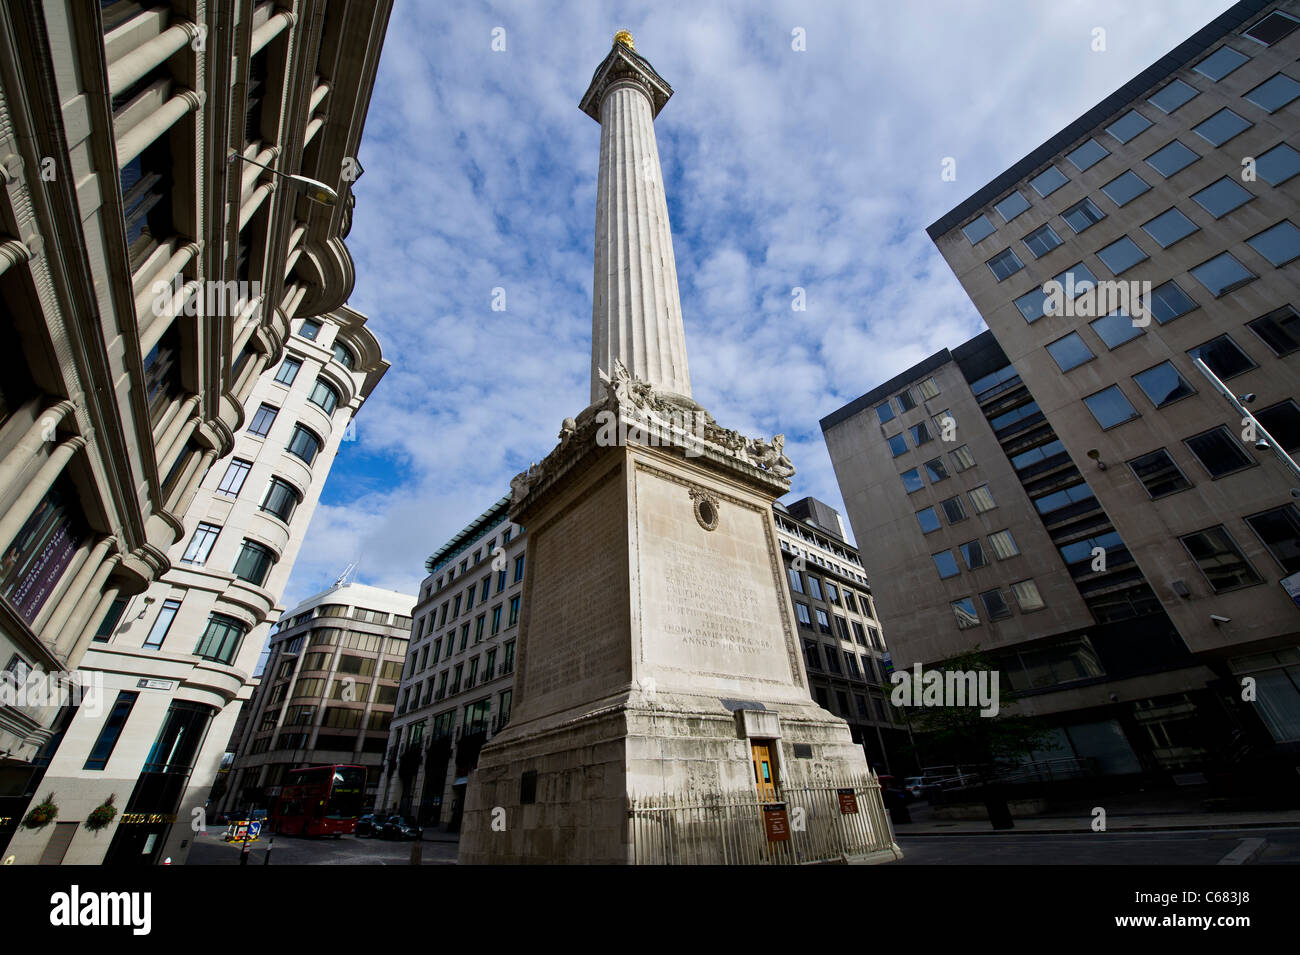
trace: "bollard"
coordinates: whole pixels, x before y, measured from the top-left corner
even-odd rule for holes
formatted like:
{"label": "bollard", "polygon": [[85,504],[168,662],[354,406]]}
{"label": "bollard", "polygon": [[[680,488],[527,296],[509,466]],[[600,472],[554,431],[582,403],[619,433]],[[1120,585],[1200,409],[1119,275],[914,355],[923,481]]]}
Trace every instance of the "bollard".
{"label": "bollard", "polygon": [[418,840],[412,844],[410,856],[409,864],[414,865],[422,865],[422,842]]}
{"label": "bollard", "polygon": [[271,854],[274,844],[274,834],[269,839],[264,860],[264,866],[270,864],[271,858]]}

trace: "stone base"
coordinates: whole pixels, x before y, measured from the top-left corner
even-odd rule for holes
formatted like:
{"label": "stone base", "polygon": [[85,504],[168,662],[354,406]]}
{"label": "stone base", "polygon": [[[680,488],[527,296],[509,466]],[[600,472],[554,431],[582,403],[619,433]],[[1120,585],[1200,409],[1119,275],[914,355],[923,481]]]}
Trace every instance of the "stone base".
{"label": "stone base", "polygon": [[[750,737],[773,740],[778,782],[785,786],[842,781],[848,776],[864,777],[868,771],[862,748],[851,740],[847,724],[813,704],[774,704],[765,709],[730,710],[719,699],[678,695],[651,700],[635,691],[583,713],[511,728],[484,747],[470,783],[460,840],[459,861],[463,864],[631,864],[634,860],[629,813],[632,797],[745,792],[755,789]],[[535,773],[532,801],[525,801],[525,773]],[[795,744],[806,744],[810,755],[796,756]]]}

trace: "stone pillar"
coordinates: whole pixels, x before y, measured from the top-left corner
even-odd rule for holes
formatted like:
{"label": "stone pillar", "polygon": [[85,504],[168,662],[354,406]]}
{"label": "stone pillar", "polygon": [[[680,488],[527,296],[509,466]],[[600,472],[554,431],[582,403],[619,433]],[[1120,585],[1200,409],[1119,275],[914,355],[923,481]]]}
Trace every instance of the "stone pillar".
{"label": "stone pillar", "polygon": [[7,496],[11,485],[44,443],[55,439],[55,430],[58,425],[74,406],[72,400],[64,400],[44,411],[40,412],[11,452],[0,463],[0,499]]}
{"label": "stone pillar", "polygon": [[7,548],[37,506],[49,491],[76,452],[85,446],[86,440],[78,435],[68,438],[54,448],[38,471],[0,521],[0,547]]}
{"label": "stone pillar", "polygon": [[[120,588],[114,584],[103,590],[102,595],[94,605],[88,617],[83,614],[78,615],[80,622],[79,627],[67,626],[55,646],[56,653],[72,668],[80,661],[91,641],[98,626],[119,594]],[[103,574],[105,580],[119,559],[115,557],[101,564],[101,569],[107,568]],[[92,595],[88,592],[87,599]]]}
{"label": "stone pillar", "polygon": [[166,509],[173,514],[184,515],[195,497],[203,479],[216,458],[218,453],[216,449],[209,448],[204,450],[191,469],[187,470],[187,474],[179,486],[184,488],[184,492],[173,506]]}
{"label": "stone pillar", "polygon": [[118,165],[120,170],[126,166],[147,147],[187,113],[201,108],[204,100],[204,94],[189,90],[183,90],[172,97],[147,117],[123,133],[117,133]]}
{"label": "stone pillar", "polygon": [[672,91],[640,56],[617,42],[582,101],[582,108],[602,124],[596,208],[591,395],[593,403],[605,395],[600,373],[611,374],[614,358],[620,359],[632,375],[665,391],[690,398],[691,391],[683,323],[667,205],[653,122]]}
{"label": "stone pillar", "polygon": [[90,582],[103,564],[116,540],[111,536],[104,536],[90,550],[88,558],[81,565],[47,621],[42,625],[38,618],[36,629],[43,641],[49,645],[56,645],[67,622],[79,607],[87,601],[97,601],[100,595],[97,590],[91,594],[88,589]]}

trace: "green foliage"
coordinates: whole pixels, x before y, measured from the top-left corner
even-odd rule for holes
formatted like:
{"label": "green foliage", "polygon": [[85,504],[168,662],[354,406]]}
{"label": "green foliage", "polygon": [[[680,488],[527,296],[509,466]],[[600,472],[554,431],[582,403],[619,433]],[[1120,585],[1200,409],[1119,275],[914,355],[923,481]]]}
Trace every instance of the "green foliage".
{"label": "green foliage", "polygon": [[24,828],[35,829],[43,827],[53,821],[58,816],[58,808],[54,801],[54,794],[50,791],[41,803],[37,804],[24,818],[23,823]]}

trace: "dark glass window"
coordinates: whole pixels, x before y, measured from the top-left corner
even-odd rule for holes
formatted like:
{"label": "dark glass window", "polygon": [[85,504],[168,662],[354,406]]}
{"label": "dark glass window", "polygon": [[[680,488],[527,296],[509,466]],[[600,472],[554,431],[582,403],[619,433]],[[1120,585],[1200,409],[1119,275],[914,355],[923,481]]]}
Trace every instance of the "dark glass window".
{"label": "dark glass window", "polygon": [[1180,538],[1191,557],[1195,560],[1214,591],[1219,593],[1259,583],[1263,580],[1243,555],[1223,526],[1219,525]]}
{"label": "dark glass window", "polygon": [[1246,55],[1230,47],[1225,45],[1200,61],[1195,67],[1195,71],[1216,82],[1224,78],[1249,59]]}
{"label": "dark glass window", "polygon": [[1300,96],[1300,83],[1283,73],[1278,73],[1244,94],[1244,98],[1271,114]]}
{"label": "dark glass window", "polygon": [[1102,341],[1111,349],[1144,334],[1144,329],[1134,324],[1132,317],[1120,311],[1091,321],[1090,326]]}
{"label": "dark glass window", "polygon": [[1300,573],[1300,510],[1292,503],[1245,519],[1270,553],[1287,574]]}
{"label": "dark glass window", "polygon": [[1089,199],[1085,198],[1063,212],[1061,216],[1076,234],[1083,232],[1092,225],[1104,218],[1104,213]]}
{"label": "dark glass window", "polygon": [[1228,335],[1222,335],[1187,351],[1190,356],[1201,359],[1220,379],[1226,380],[1255,367],[1255,363],[1244,353]]}
{"label": "dark glass window", "polygon": [[1050,167],[1028,181],[1029,183],[1041,197],[1047,197],[1068,182],[1068,178],[1055,167]]}
{"label": "dark glass window", "polygon": [[1139,176],[1130,169],[1101,187],[1102,191],[1120,208],[1150,189],[1149,185]]}
{"label": "dark glass window", "polygon": [[1199,159],[1199,155],[1176,139],[1171,142],[1146,158],[1145,162],[1167,179]]}
{"label": "dark glass window", "polygon": [[950,524],[954,524],[966,518],[966,513],[961,498],[958,496],[942,501],[940,505],[944,511],[945,516]]}
{"label": "dark glass window", "polygon": [[1300,153],[1284,142],[1259,155],[1256,159],[1256,177],[1274,186],[1279,185],[1300,173]]}
{"label": "dark glass window", "polygon": [[274,554],[266,547],[251,540],[244,540],[238,557],[232,570],[236,576],[257,586],[261,586],[275,561]]}
{"label": "dark glass window", "polygon": [[300,499],[298,492],[292,485],[278,478],[272,478],[260,508],[271,513],[283,521],[288,522],[292,515],[293,511]]}
{"label": "dark glass window", "polygon": [[940,522],[937,513],[933,507],[928,507],[916,513],[917,518],[923,533],[929,533],[940,528]]}
{"label": "dark glass window", "polygon": [[1300,408],[1295,401],[1289,399],[1257,412],[1254,415],[1274,439],[1288,452],[1300,451]]}
{"label": "dark glass window", "polygon": [[1223,177],[1190,196],[1200,206],[1217,219],[1225,215],[1254,198],[1250,192],[1230,177]]}
{"label": "dark glass window", "polygon": [[1164,324],[1189,312],[1197,307],[1197,303],[1189,296],[1172,280],[1155,288],[1152,292],[1147,306],[1157,323]]}
{"label": "dark glass window", "polygon": [[995,231],[994,227],[984,215],[980,216],[962,228],[963,233],[972,244],[975,244]]}
{"label": "dark glass window", "polygon": [[1279,357],[1289,354],[1300,349],[1300,314],[1292,307],[1287,305],[1248,323],[1248,327]]}
{"label": "dark glass window", "polygon": [[1070,334],[1047,345],[1047,349],[1062,371],[1068,371],[1096,357],[1076,332]]}
{"label": "dark glass window", "polygon": [[1209,291],[1217,297],[1221,296],[1247,283],[1256,277],[1251,271],[1229,253],[1225,252],[1190,270],[1191,274]]}
{"label": "dark glass window", "polygon": [[103,770],[112,754],[139,694],[133,691],[121,690],[118,694],[110,712],[83,767],[86,770]]}
{"label": "dark glass window", "polygon": [[1277,268],[1285,265],[1300,256],[1300,229],[1287,219],[1246,240],[1251,247]]}
{"label": "dark glass window", "polygon": [[1194,98],[1199,93],[1196,89],[1183,81],[1176,79],[1148,98],[1148,102],[1167,114],[1173,113],[1182,105]]}
{"label": "dark glass window", "polygon": [[334,360],[349,370],[353,369],[355,365],[355,359],[353,353],[345,346],[335,341],[333,348],[333,352]]}
{"label": "dark glass window", "polygon": [[261,404],[248,427],[248,432],[253,435],[264,437],[268,434],[278,412],[278,408],[265,404]]}
{"label": "dark glass window", "polygon": [[941,458],[936,458],[929,461],[925,462],[924,467],[931,483],[937,483],[946,479],[950,476]]}
{"label": "dark glass window", "polygon": [[1165,449],[1160,449],[1127,462],[1137,478],[1141,481],[1149,496],[1154,499],[1168,495],[1192,486]]}
{"label": "dark glass window", "polygon": [[1129,236],[1123,236],[1109,245],[1097,251],[1098,258],[1117,276],[1149,257]]}
{"label": "dark glass window", "polygon": [[1142,229],[1163,248],[1168,248],[1183,238],[1197,231],[1198,227],[1177,208],[1171,208],[1142,225]]}
{"label": "dark glass window", "polygon": [[989,259],[987,264],[999,282],[1002,281],[1023,268],[1023,264],[1011,249],[1006,249]]}
{"label": "dark glass window", "polygon": [[1170,362],[1166,361],[1133,376],[1139,386],[1156,408],[1160,408],[1173,403],[1196,392]]}
{"label": "dark glass window", "polygon": [[918,469],[914,468],[902,473],[901,477],[908,494],[912,493],[924,487],[924,482],[919,473]]}
{"label": "dark glass window", "polygon": [[994,208],[1007,224],[1030,207],[1030,203],[1017,191],[1012,193],[994,205]]}
{"label": "dark glass window", "polygon": [[881,424],[886,423],[896,417],[891,405],[888,401],[874,408]]}
{"label": "dark glass window", "polygon": [[209,618],[208,622],[196,648],[195,655],[206,659],[225,664],[231,664],[241,641],[248,629],[238,619],[214,612]]}
{"label": "dark glass window", "polygon": [[1152,122],[1135,109],[1131,109],[1126,113],[1107,127],[1106,131],[1121,143],[1126,143],[1151,126]]}
{"label": "dark glass window", "polygon": [[957,575],[960,572],[955,558],[951,550],[947,550],[931,555],[941,580]]}
{"label": "dark glass window", "polygon": [[1097,140],[1091,138],[1067,154],[1066,158],[1080,171],[1084,171],[1110,154]]}
{"label": "dark glass window", "polygon": [[322,323],[312,319],[307,319],[302,322],[298,332],[300,336],[315,341],[322,327]]}
{"label": "dark glass window", "polygon": [[1194,127],[1193,131],[1216,147],[1222,145],[1246,129],[1254,125],[1230,109],[1225,107]]}
{"label": "dark glass window", "polygon": [[907,451],[908,447],[904,437],[901,433],[887,438],[887,442],[890,448],[893,457],[899,456]]}
{"label": "dark glass window", "polygon": [[321,448],[320,439],[312,432],[300,424],[296,424],[292,437],[287,450],[310,465]]}
{"label": "dark glass window", "polygon": [[181,600],[169,599],[164,601],[161,609],[143,644],[144,648],[155,649],[161,648],[177,613],[181,605]]}
{"label": "dark glass window", "polygon": [[1012,611],[1003,593],[997,589],[979,594],[988,619],[993,620],[1003,619],[1012,616]]}
{"label": "dark glass window", "polygon": [[1035,257],[1041,257],[1062,244],[1062,241],[1049,224],[1045,224],[1024,237],[1023,242]]}
{"label": "dark glass window", "polygon": [[1225,426],[1221,426],[1184,440],[1189,449],[1206,470],[1211,477],[1217,478],[1251,466],[1254,462],[1241,447]]}
{"label": "dark glass window", "polygon": [[318,378],[308,399],[323,409],[327,414],[331,414],[337,406],[339,399],[339,394],[334,387],[322,379]]}
{"label": "dark glass window", "polygon": [[1137,412],[1117,385],[1113,385],[1108,388],[1085,398],[1085,403],[1101,427],[1106,429],[1128,421],[1138,416]]}
{"label": "dark glass window", "polygon": [[292,357],[286,357],[282,362],[275,377],[276,382],[291,386],[295,378],[302,365],[301,361]]}
{"label": "dark glass window", "polygon": [[233,459],[229,465],[217,489],[220,493],[233,497],[237,497],[251,468],[251,462],[240,459]]}
{"label": "dark glass window", "polygon": [[977,539],[961,544],[959,548],[968,568],[973,570],[983,567],[988,564],[981,541]]}

